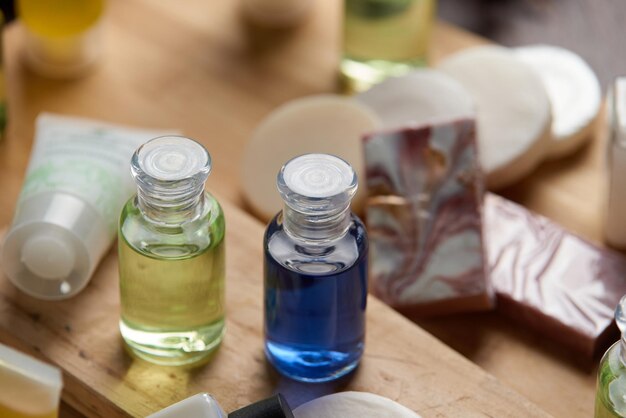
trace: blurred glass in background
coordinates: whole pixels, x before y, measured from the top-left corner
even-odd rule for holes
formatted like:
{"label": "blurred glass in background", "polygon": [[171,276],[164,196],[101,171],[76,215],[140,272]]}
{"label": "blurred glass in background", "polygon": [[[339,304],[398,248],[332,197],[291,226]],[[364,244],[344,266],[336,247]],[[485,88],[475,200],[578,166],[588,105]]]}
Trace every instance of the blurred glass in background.
{"label": "blurred glass in background", "polygon": [[428,44],[436,8],[436,0],[345,0],[345,8],[343,38],[343,55],[341,65],[342,80],[349,91],[362,91],[390,76],[395,76],[403,74],[418,66],[426,65]]}
{"label": "blurred glass in background", "polygon": [[104,0],[19,0],[17,4],[17,13],[25,28],[25,56],[28,64],[36,72],[44,76],[65,78],[79,76],[92,67],[101,54],[100,24],[104,9]]}

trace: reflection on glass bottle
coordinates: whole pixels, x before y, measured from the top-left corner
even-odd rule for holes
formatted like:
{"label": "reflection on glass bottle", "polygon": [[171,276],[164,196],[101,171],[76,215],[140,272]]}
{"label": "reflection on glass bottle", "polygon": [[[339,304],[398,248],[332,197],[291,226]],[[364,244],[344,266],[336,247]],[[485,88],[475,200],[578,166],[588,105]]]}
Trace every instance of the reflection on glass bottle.
{"label": "reflection on glass bottle", "polygon": [[343,37],[344,50],[341,65],[341,73],[347,88],[356,91],[364,90],[390,76],[402,75],[415,67],[425,65],[429,38],[437,0],[345,0],[345,11]]}
{"label": "reflection on glass bottle", "polygon": [[348,163],[336,157],[323,154],[308,154],[291,160],[281,170],[278,177],[278,188],[285,202],[284,210],[268,225],[265,236],[265,349],[267,357],[279,372],[296,380],[317,382],[337,379],[357,367],[364,348],[365,314],[367,291],[367,261],[368,243],[364,225],[350,210],[350,202],[357,188],[356,175]]}
{"label": "reflection on glass bottle", "polygon": [[160,137],[147,142],[136,151],[130,163],[137,186],[137,195],[128,202],[122,211],[119,234],[119,258],[121,301],[120,331],[128,347],[137,356],[156,363],[174,365],[196,363],[206,358],[221,342],[224,329],[224,291],[225,263],[224,242],[225,224],[222,210],[216,199],[203,189],[211,167],[210,155],[202,145],[183,137]]}
{"label": "reflection on glass bottle", "polygon": [[620,341],[616,342],[605,354],[602,359],[599,366],[596,398],[595,407],[595,418],[605,418],[626,417],[626,295],[620,301],[616,310],[615,315],[616,322],[620,330],[621,336]]}

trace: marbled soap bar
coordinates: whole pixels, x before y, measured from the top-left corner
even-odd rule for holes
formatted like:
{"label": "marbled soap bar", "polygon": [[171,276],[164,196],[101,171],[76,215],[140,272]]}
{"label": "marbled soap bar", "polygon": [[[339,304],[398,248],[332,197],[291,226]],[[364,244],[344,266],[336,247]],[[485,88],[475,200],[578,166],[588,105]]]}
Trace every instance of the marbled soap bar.
{"label": "marbled soap bar", "polygon": [[375,133],[364,138],[364,152],[366,163],[366,180],[369,196],[366,214],[371,253],[370,287],[377,296],[395,308],[408,315],[429,315],[490,309],[492,305],[492,297],[486,274],[486,261],[482,235],[481,204],[483,193],[483,178],[478,164],[474,121],[460,120],[451,123],[406,129],[387,133]]}
{"label": "marbled soap bar", "polygon": [[618,337],[612,335],[614,310],[622,295],[626,294],[626,258],[619,253],[600,248],[585,240],[566,231],[555,223],[499,196],[488,194],[485,201],[485,230],[492,283],[496,292],[499,310],[526,326],[534,329],[582,354],[590,355],[605,348]]}

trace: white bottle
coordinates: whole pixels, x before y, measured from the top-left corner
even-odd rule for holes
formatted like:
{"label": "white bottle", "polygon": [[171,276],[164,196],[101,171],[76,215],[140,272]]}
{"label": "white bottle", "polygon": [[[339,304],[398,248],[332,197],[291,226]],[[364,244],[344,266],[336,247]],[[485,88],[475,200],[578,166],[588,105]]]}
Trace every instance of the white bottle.
{"label": "white bottle", "polygon": [[608,136],[607,144],[608,148],[607,162],[608,170],[608,198],[607,213],[605,225],[605,236],[607,243],[618,248],[626,248],[626,220],[624,216],[626,212],[626,184],[624,180],[626,176],[626,77],[620,77],[615,80],[607,96]]}

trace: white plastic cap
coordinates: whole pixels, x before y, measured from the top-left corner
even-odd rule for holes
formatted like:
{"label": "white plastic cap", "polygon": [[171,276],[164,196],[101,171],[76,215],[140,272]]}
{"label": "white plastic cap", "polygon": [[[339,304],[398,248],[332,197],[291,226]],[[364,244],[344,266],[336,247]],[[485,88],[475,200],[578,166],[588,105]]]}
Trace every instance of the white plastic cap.
{"label": "white plastic cap", "polygon": [[10,416],[27,416],[32,417],[55,416],[58,408],[63,384],[61,370],[55,367],[4,345],[0,344],[0,395],[0,405],[7,407],[18,414]]}
{"label": "white plastic cap", "polygon": [[6,237],[1,254],[2,263],[5,273],[15,286],[29,295],[42,299],[63,299],[73,296],[86,286],[98,263],[105,254],[115,235],[115,231],[109,230],[99,213],[83,200],[71,194],[50,192],[34,195],[19,203],[13,223]]}
{"label": "white plastic cap", "polygon": [[66,241],[63,236],[55,236],[46,232],[32,236],[27,239],[22,247],[21,258],[21,262],[33,273],[44,279],[56,280],[68,277],[75,265],[75,257],[71,247],[71,242]]}

